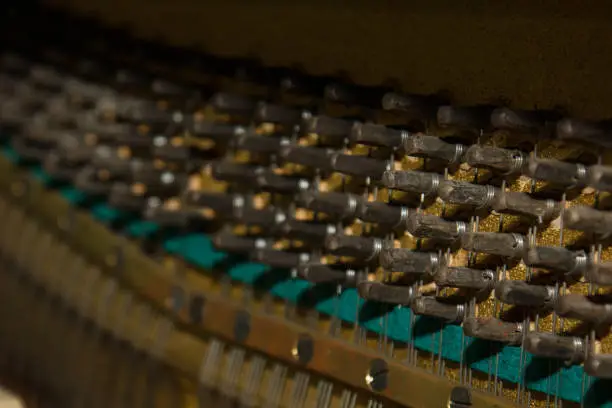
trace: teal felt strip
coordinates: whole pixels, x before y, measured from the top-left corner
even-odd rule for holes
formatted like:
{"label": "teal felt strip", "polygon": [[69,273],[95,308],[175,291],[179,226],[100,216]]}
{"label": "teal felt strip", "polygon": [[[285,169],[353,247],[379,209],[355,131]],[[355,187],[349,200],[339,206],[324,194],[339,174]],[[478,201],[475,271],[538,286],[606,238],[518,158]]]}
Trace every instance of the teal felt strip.
{"label": "teal felt strip", "polygon": [[91,211],[94,217],[99,221],[106,224],[111,223],[118,220],[123,216],[122,212],[103,203],[94,205],[91,209]]}
{"label": "teal felt strip", "polygon": [[130,223],[125,229],[127,234],[132,237],[137,238],[145,238],[152,235],[159,230],[159,226],[153,222],[141,220],[137,220]]}
{"label": "teal felt strip", "polygon": [[[417,315],[412,323],[411,311],[405,307],[396,307],[386,311],[384,305],[371,304],[362,300],[354,289],[346,289],[337,297],[333,291],[325,291],[302,280],[292,279],[287,271],[270,270],[267,266],[245,261],[214,249],[209,237],[200,233],[190,235],[169,237],[164,244],[166,251],[182,258],[206,270],[218,270],[228,274],[232,280],[268,290],[274,295],[295,303],[311,305],[322,314],[335,316],[349,323],[359,322],[364,328],[377,333],[386,332],[389,338],[401,342],[412,342],[417,349],[434,353],[441,353],[443,358],[456,362],[462,362],[474,369],[485,373],[498,371],[498,378],[514,383],[522,383],[529,389],[555,395],[563,399],[580,402],[582,398],[583,383],[583,370],[581,366],[564,367],[557,361],[537,358],[530,355],[523,356],[524,364],[521,370],[521,349],[482,340],[464,337],[460,327],[453,325],[442,326],[438,320]],[[586,376],[588,383],[583,386],[586,391],[584,407],[612,407],[612,388],[608,382],[594,381]],[[119,220],[128,221],[130,216],[105,204],[96,204],[91,209],[93,216],[104,223],[111,223]],[[125,231],[132,237],[145,238],[157,232],[160,228],[152,222],[134,220],[126,225]],[[76,205],[85,202],[86,195],[72,188],[64,188],[60,191],[68,201]],[[5,148],[4,153],[12,162],[19,163],[19,157],[11,148]],[[48,184],[49,178],[40,168],[34,168],[34,176]]]}
{"label": "teal felt strip", "polygon": [[[407,342],[411,337],[417,349],[435,353],[441,352],[444,358],[456,362],[463,362],[472,368],[486,373],[498,371],[498,378],[518,384],[523,379],[520,368],[521,348],[506,346],[478,339],[466,338],[463,359],[461,353],[462,329],[455,325],[442,326],[439,320],[417,315],[411,334],[410,329],[411,311],[404,307],[396,307],[387,313],[386,332],[389,338],[398,341]],[[209,238],[202,234],[194,234],[183,237],[177,237],[167,241],[165,247],[168,252],[175,254],[204,269],[213,269],[223,262],[229,265],[228,273],[232,279],[247,284],[261,286],[265,276],[271,272],[263,265],[247,262],[229,262],[230,256],[214,249]],[[549,393],[555,388],[559,397],[567,400],[580,402],[583,368],[576,366],[561,369],[559,377],[563,387],[556,387],[557,377],[554,370],[561,365],[558,361],[537,359],[525,354],[524,377],[528,389]],[[316,310],[327,315],[335,315],[348,322],[354,322],[357,318],[363,327],[377,333],[384,333],[385,321],[375,310],[368,311],[370,305],[361,300],[354,289],[345,289],[340,298],[328,297],[315,303]],[[312,286],[307,282],[289,278],[267,288],[275,295],[293,302],[299,302],[302,296]],[[373,310],[381,305],[373,305]],[[358,306],[361,313],[356,313]]]}
{"label": "teal felt strip", "polygon": [[35,166],[37,167],[35,167],[31,169],[32,173],[36,179],[40,181],[43,185],[48,185],[52,180],[52,178],[46,173],[44,171],[41,167]]}
{"label": "teal felt strip", "polygon": [[86,194],[72,187],[65,187],[60,189],[60,193],[70,204],[74,205],[78,205],[82,203],[86,200],[87,196]]}
{"label": "teal felt strip", "polygon": [[3,151],[4,156],[11,162],[14,163],[18,163],[20,159],[19,155],[9,146],[4,146]]}

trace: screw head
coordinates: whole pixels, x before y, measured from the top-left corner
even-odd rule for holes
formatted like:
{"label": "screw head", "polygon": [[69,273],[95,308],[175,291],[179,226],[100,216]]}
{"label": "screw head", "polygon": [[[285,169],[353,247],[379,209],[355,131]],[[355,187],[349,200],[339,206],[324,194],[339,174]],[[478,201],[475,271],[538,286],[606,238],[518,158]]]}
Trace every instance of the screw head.
{"label": "screw head", "polygon": [[[191,298],[189,302],[189,309],[188,311],[190,320],[194,324],[201,324],[203,320],[204,307],[206,302],[204,296],[199,294],[194,294]],[[177,292],[173,291],[173,307],[175,311],[180,309],[182,306],[182,298],[178,291]],[[183,290],[180,288],[176,287],[181,290]]]}
{"label": "screw head", "polygon": [[450,402],[449,407],[468,407],[472,405],[471,396],[471,392],[468,388],[461,386],[456,386],[451,390],[450,397]]}
{"label": "screw head", "polygon": [[314,341],[310,335],[306,334],[300,334],[293,349],[292,350],[292,354],[295,359],[302,364],[308,364],[311,360],[314,354]]}
{"label": "screw head", "polygon": [[371,361],[369,369],[365,377],[366,384],[374,391],[379,392],[383,391],[387,388],[388,384],[388,366],[385,360],[379,359],[375,359]]}
{"label": "screw head", "polygon": [[243,310],[237,312],[235,319],[234,326],[234,337],[236,341],[241,342],[245,341],[248,337],[250,333],[250,314]]}

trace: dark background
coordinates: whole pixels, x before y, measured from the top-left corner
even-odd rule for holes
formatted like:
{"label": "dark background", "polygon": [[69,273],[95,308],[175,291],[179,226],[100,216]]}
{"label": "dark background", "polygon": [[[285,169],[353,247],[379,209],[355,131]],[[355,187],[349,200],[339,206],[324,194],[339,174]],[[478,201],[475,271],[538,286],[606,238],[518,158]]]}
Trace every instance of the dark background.
{"label": "dark background", "polygon": [[83,13],[96,14],[112,24],[130,24],[138,34],[182,45],[197,45],[210,52],[221,54],[258,56],[268,64],[286,65],[299,64],[313,73],[333,73],[344,69],[358,82],[370,85],[393,79],[406,91],[425,93],[448,90],[458,104],[468,104],[500,101],[521,108],[551,108],[560,106],[576,117],[612,118],[612,82],[610,78],[612,63],[612,4],[608,1],[562,1],[540,0],[456,2],[444,0],[414,1],[264,0],[254,1],[216,0],[50,0],[54,3]]}

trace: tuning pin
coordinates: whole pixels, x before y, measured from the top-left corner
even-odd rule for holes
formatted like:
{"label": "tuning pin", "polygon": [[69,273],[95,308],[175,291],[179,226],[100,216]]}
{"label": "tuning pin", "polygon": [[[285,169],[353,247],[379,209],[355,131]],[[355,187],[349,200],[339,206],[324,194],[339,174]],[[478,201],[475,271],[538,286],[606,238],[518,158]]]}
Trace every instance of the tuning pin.
{"label": "tuning pin", "polygon": [[152,157],[161,160],[165,162],[180,163],[186,162],[192,158],[194,150],[188,146],[182,145],[174,145],[169,143],[166,137],[156,137],[153,141],[153,145],[151,148]]}
{"label": "tuning pin", "polygon": [[362,201],[359,206],[357,213],[357,218],[364,222],[379,224],[390,228],[394,228],[399,226],[405,222],[408,216],[409,210],[408,208],[400,206],[395,206],[380,202],[372,202]]}
{"label": "tuning pin", "polygon": [[236,210],[234,214],[234,220],[238,223],[245,224],[251,226],[258,226],[267,231],[273,230],[288,219],[285,213],[274,208],[258,209],[243,206],[243,207]]}
{"label": "tuning pin", "polygon": [[[34,100],[40,100],[39,93],[31,84],[20,79],[16,80],[14,76],[5,74],[3,71],[0,75],[0,93],[4,99],[3,104],[10,100],[21,103],[25,100],[33,99]],[[44,101],[40,101],[40,105],[44,105]]]}
{"label": "tuning pin", "polygon": [[100,116],[100,120],[107,116],[111,116],[116,119],[127,122],[133,122],[131,119],[132,114],[139,115],[142,111],[147,109],[152,110],[157,110],[157,105],[152,101],[145,101],[140,99],[129,97],[120,94],[115,97],[111,97],[103,98],[97,101],[95,110]]}
{"label": "tuning pin", "polygon": [[257,85],[275,89],[279,87],[279,77],[281,78],[292,73],[288,68],[276,67],[270,66],[266,67],[262,66],[260,62],[253,59],[236,59],[234,58],[229,61],[229,69],[233,71],[233,79],[239,82],[250,84],[257,84]]}
{"label": "tuning pin", "polygon": [[491,317],[468,317],[463,324],[463,331],[467,336],[505,343],[512,345],[520,345],[523,337],[523,324],[518,322],[507,322]]}
{"label": "tuning pin", "polygon": [[68,163],[75,164],[83,163],[90,160],[94,153],[96,146],[88,143],[81,137],[67,133],[58,140],[55,150],[59,157],[64,161]]}
{"label": "tuning pin", "polygon": [[109,195],[112,185],[111,183],[103,182],[97,179],[96,175],[97,169],[91,166],[86,166],[77,172],[74,179],[74,186],[79,190],[91,196],[97,197]]}
{"label": "tuning pin", "polygon": [[40,161],[44,160],[49,150],[46,148],[37,146],[32,144],[28,144],[25,139],[19,138],[13,138],[11,141],[11,146],[15,152],[19,155],[21,159],[33,161]]}
{"label": "tuning pin", "polygon": [[254,111],[256,107],[256,102],[252,99],[243,95],[220,92],[212,96],[209,102],[212,107],[217,111],[233,113],[244,113],[248,114]]}
{"label": "tuning pin", "polygon": [[381,181],[384,186],[402,191],[427,195],[437,194],[438,188],[440,183],[443,178],[439,174],[415,171],[401,171],[389,170],[384,172]]}
{"label": "tuning pin", "polygon": [[87,57],[83,57],[78,60],[75,65],[75,72],[77,76],[85,81],[98,82],[106,81],[115,73],[111,69],[111,67],[106,65],[107,64],[102,64],[98,61]]}
{"label": "tuning pin", "polygon": [[576,319],[598,325],[603,324],[608,324],[612,323],[612,304],[601,303],[595,302],[588,297],[583,295],[574,293],[575,294],[567,294],[559,297],[555,305],[555,310],[559,315],[563,317]]}
{"label": "tuning pin", "polygon": [[186,185],[188,174],[179,173],[157,168],[154,163],[148,162],[132,161],[130,180],[134,183],[140,183],[147,186],[147,190],[157,191],[161,194],[166,191],[180,190]]}
{"label": "tuning pin", "polygon": [[93,121],[90,117],[85,116],[79,123],[77,127],[81,132],[88,133],[95,135],[99,143],[108,143],[116,145],[135,146],[141,146],[144,142],[148,147],[151,143],[151,139],[142,135],[137,134],[135,129],[131,124],[119,123],[102,123],[97,121]]}
{"label": "tuning pin", "polygon": [[511,150],[490,146],[476,145],[472,145],[467,151],[465,155],[465,159],[468,165],[478,168],[485,168],[500,172],[505,175],[514,174],[521,171],[525,157],[523,153],[517,150]]}
{"label": "tuning pin", "polygon": [[267,155],[276,155],[280,153],[282,148],[291,144],[291,140],[283,137],[269,136],[255,136],[246,134],[235,138],[234,144],[237,149],[243,150],[251,153],[255,153]]}
{"label": "tuning pin", "polygon": [[141,72],[137,73],[133,71],[126,69],[121,69],[116,72],[114,80],[117,84],[124,87],[128,86],[136,88],[143,88],[147,86],[151,82],[149,77],[142,74]]}
{"label": "tuning pin", "polygon": [[108,177],[114,179],[120,179],[126,181],[143,184],[152,188],[158,187],[171,186],[184,181],[184,175],[177,176],[171,172],[158,169],[154,162],[135,159],[119,159],[108,164],[104,169]]}
{"label": "tuning pin", "polygon": [[550,305],[554,301],[556,294],[554,287],[535,285],[523,281],[509,280],[502,280],[495,285],[495,295],[497,299],[505,303],[513,305],[531,307],[542,307]]}
{"label": "tuning pin", "polygon": [[[115,92],[112,88],[94,83],[85,82],[79,79],[71,78],[64,85],[64,92],[72,98],[75,98],[89,103],[94,102],[101,98],[114,96]],[[90,107],[95,108],[95,105]]]}
{"label": "tuning pin", "polygon": [[333,150],[313,147],[293,146],[283,146],[280,151],[280,157],[285,161],[291,163],[298,164],[303,166],[320,170],[323,172],[328,172],[332,170],[332,163],[331,159],[334,153]]}
{"label": "tuning pin", "polygon": [[381,267],[387,271],[407,273],[410,274],[426,274],[431,275],[440,265],[440,257],[437,253],[429,252],[419,252],[403,248],[385,248],[380,252],[379,260]]}
{"label": "tuning pin", "polygon": [[280,87],[283,92],[304,96],[319,96],[323,94],[325,85],[329,82],[329,78],[317,76],[306,75],[305,74],[293,71],[295,72],[285,73],[281,74]]}
{"label": "tuning pin", "polygon": [[258,249],[250,253],[250,259],[253,261],[258,262],[277,268],[296,268],[311,261],[311,255],[307,253],[281,251],[270,249]]}
{"label": "tuning pin", "polygon": [[355,270],[342,265],[314,264],[305,264],[298,267],[297,272],[298,276],[303,279],[315,284],[326,284],[333,283],[345,286],[346,287],[355,287],[362,276],[362,274]]}
{"label": "tuning pin", "polygon": [[55,107],[57,110],[53,113],[50,108],[43,112],[39,113],[40,116],[44,116],[46,120],[46,125],[51,129],[73,131],[74,129],[83,130],[77,125],[84,114],[83,111],[78,111],[71,109],[60,110],[61,108]]}
{"label": "tuning pin", "polygon": [[246,127],[224,123],[197,121],[193,121],[188,130],[193,137],[198,138],[209,139],[215,141],[228,143],[234,140],[235,137],[250,134]]}
{"label": "tuning pin", "polygon": [[65,118],[57,121],[60,122],[65,122],[66,127],[73,125],[77,122],[75,118],[79,117],[84,113],[95,107],[95,104],[91,101],[81,97],[81,98],[72,97],[65,94],[61,94],[54,97],[48,98],[45,102],[44,110],[46,114],[55,119],[56,117]]}
{"label": "tuning pin", "polygon": [[212,177],[217,180],[235,183],[244,183],[242,184],[252,183],[259,173],[265,171],[265,168],[259,166],[255,166],[251,164],[238,163],[226,161],[221,161],[219,162],[210,163],[210,172]]}
{"label": "tuning pin", "polygon": [[136,107],[140,104],[145,103],[142,99],[131,97],[118,93],[113,95],[109,95],[98,100],[95,105],[94,111],[99,115],[104,116],[108,115],[117,116],[124,116],[124,112],[128,112]]}
{"label": "tuning pin", "polygon": [[27,124],[31,119],[34,114],[42,108],[43,104],[41,101],[30,100],[25,102],[17,99],[9,99],[0,102],[0,119],[4,125],[17,126],[19,127]]}
{"label": "tuning pin", "polygon": [[414,134],[411,134],[404,139],[403,148],[403,152],[407,155],[411,155],[421,157],[431,158],[443,160],[451,164],[462,162],[465,151],[465,146],[458,144],[454,144],[446,142],[440,138],[435,136]]}
{"label": "tuning pin", "polygon": [[55,147],[58,140],[67,133],[62,130],[53,130],[45,127],[45,123],[38,123],[34,122],[31,126],[27,126],[23,129],[19,139],[24,140],[27,144],[31,144],[33,147],[37,147],[43,149],[51,149]]}
{"label": "tuning pin", "polygon": [[526,133],[536,133],[546,125],[547,120],[553,121],[557,119],[552,116],[548,118],[541,112],[518,110],[507,108],[496,108],[491,115],[491,122],[494,128],[504,130]]}
{"label": "tuning pin", "polygon": [[437,116],[438,125],[442,127],[449,127],[469,129],[482,129],[489,128],[492,109],[494,108],[487,106],[461,107],[445,106],[438,107]]}
{"label": "tuning pin", "polygon": [[245,206],[245,198],[240,195],[231,195],[223,193],[209,193],[191,190],[186,193],[185,197],[185,201],[187,205],[207,208],[211,209],[221,216],[233,216],[238,211]]}
{"label": "tuning pin", "polygon": [[467,231],[467,226],[464,222],[454,221],[448,221],[434,215],[426,214],[419,212],[413,212],[408,217],[406,228],[409,233],[415,237],[420,238],[426,238],[442,240],[454,240]]}
{"label": "tuning pin", "polygon": [[563,140],[570,140],[578,142],[584,142],[604,147],[612,147],[612,130],[609,124],[601,122],[582,121],[574,119],[562,119],[557,124],[557,130],[556,134],[558,139]]}
{"label": "tuning pin", "polygon": [[387,160],[381,160],[364,156],[351,155],[336,153],[330,158],[332,170],[340,173],[358,177],[369,178],[376,181],[380,180],[385,171],[390,170],[392,163]]}
{"label": "tuning pin", "polygon": [[540,180],[549,182],[570,188],[584,185],[587,171],[583,164],[570,163],[552,159],[541,159],[531,156],[524,167],[524,174],[536,180]]}
{"label": "tuning pin", "polygon": [[72,166],[68,163],[64,162],[60,156],[54,151],[49,151],[42,162],[42,167],[45,172],[55,179],[61,181],[67,182],[72,181],[78,172],[78,168]]}
{"label": "tuning pin", "polygon": [[586,359],[584,364],[584,368],[585,372],[591,376],[598,378],[611,379],[612,377],[612,354],[598,354],[590,353]]}
{"label": "tuning pin", "polygon": [[30,68],[30,79],[33,84],[38,87],[47,91],[56,92],[60,92],[66,79],[66,77],[56,70],[52,68],[38,65],[35,65]]}
{"label": "tuning pin", "polygon": [[315,133],[340,142],[343,142],[349,135],[353,126],[353,122],[349,120],[318,115],[320,116],[313,116],[305,118],[303,122],[303,130],[307,133]]}
{"label": "tuning pin", "polygon": [[561,208],[560,203],[551,199],[543,200],[534,199],[526,193],[510,191],[501,191],[496,197],[492,204],[492,208],[496,211],[514,213],[531,216],[543,221],[553,219],[559,215]]}
{"label": "tuning pin", "polygon": [[608,235],[612,230],[612,213],[610,212],[597,210],[593,208],[585,206],[575,206],[564,211],[563,216],[563,226],[566,228],[604,235]]}
{"label": "tuning pin", "polygon": [[357,284],[358,293],[360,297],[366,300],[390,304],[407,305],[413,301],[415,297],[415,289],[411,286],[391,285],[373,281],[363,281]]}
{"label": "tuning pin", "polygon": [[338,217],[342,219],[349,219],[355,217],[358,209],[358,205],[360,201],[360,197],[348,193],[332,192],[322,192],[304,191],[296,199],[297,203],[305,208],[318,212]]}
{"label": "tuning pin", "polygon": [[311,182],[304,178],[285,176],[277,174],[269,170],[256,175],[255,182],[256,186],[263,191],[285,194],[292,194],[304,191],[310,188]]}
{"label": "tuning pin", "polygon": [[442,302],[433,297],[424,297],[420,296],[413,299],[410,305],[413,312],[418,315],[422,315],[440,318],[441,319],[449,323],[459,322],[463,320],[465,313],[465,306],[462,304],[451,304]]}
{"label": "tuning pin", "polygon": [[323,243],[327,237],[337,233],[336,225],[314,222],[301,221],[289,218],[287,219],[276,227],[275,231],[284,238],[302,240],[313,242]]}
{"label": "tuning pin", "polygon": [[480,290],[492,290],[496,276],[495,272],[491,270],[480,270],[464,267],[454,267],[442,266],[434,273],[434,281],[438,287],[447,287]]}
{"label": "tuning pin", "polygon": [[404,142],[410,135],[408,132],[389,128],[383,125],[371,124],[355,123],[350,132],[349,141],[353,144],[360,144],[393,148],[401,147]]}
{"label": "tuning pin", "polygon": [[92,167],[98,170],[103,170],[108,173],[109,178],[119,178],[131,175],[133,166],[138,165],[142,162],[136,159],[132,160],[120,156],[116,150],[108,146],[97,146],[94,151],[91,162]]}
{"label": "tuning pin", "polygon": [[237,235],[228,230],[224,229],[212,236],[212,243],[215,248],[222,251],[233,253],[248,253],[261,248],[265,248],[268,246],[268,242],[263,238],[245,236]]}
{"label": "tuning pin", "polygon": [[531,332],[527,334],[523,344],[525,350],[537,356],[562,360],[568,365],[583,363],[585,358],[586,350],[583,340],[577,337],[559,336],[551,333],[535,332]]}
{"label": "tuning pin", "polygon": [[404,94],[400,94],[389,92],[382,97],[382,108],[385,110],[395,110],[409,113],[415,116],[427,117],[434,116],[436,109],[436,101],[433,97],[418,95]]}
{"label": "tuning pin", "polygon": [[608,166],[598,165],[593,165],[588,168],[587,173],[588,185],[597,190],[612,192],[612,167]]}
{"label": "tuning pin", "polygon": [[127,211],[140,212],[145,208],[146,202],[145,196],[141,195],[136,195],[132,190],[130,185],[122,183],[113,183],[108,197],[108,201],[110,205],[116,208]]}
{"label": "tuning pin", "polygon": [[193,96],[194,92],[186,87],[179,84],[168,81],[160,78],[157,78],[151,82],[151,91],[157,95],[166,97],[179,96],[184,97],[188,96]]}
{"label": "tuning pin", "polygon": [[612,262],[603,262],[595,263],[589,262],[587,268],[584,273],[585,277],[587,281],[598,285],[605,286],[612,286]]}
{"label": "tuning pin", "polygon": [[380,108],[382,104],[382,97],[386,91],[385,89],[364,87],[355,85],[345,84],[333,83],[326,86],[324,92],[325,99],[334,102],[349,105],[363,106],[373,108]]}
{"label": "tuning pin", "polygon": [[379,254],[381,250],[386,246],[382,239],[372,237],[356,236],[343,235],[339,234],[333,234],[335,235],[328,236],[325,241],[325,248],[332,254],[340,256],[346,256],[358,258],[364,261],[369,261],[375,259]]}
{"label": "tuning pin", "polygon": [[3,98],[14,96],[17,90],[17,86],[20,82],[16,81],[13,77],[0,72],[0,93]]}
{"label": "tuning pin", "polygon": [[30,67],[30,63],[28,60],[17,54],[11,53],[3,53],[0,59],[0,64],[2,71],[6,72],[9,74],[17,76],[22,77],[27,75]]}
{"label": "tuning pin", "polygon": [[199,218],[199,215],[193,211],[181,208],[175,209],[164,208],[161,200],[159,197],[152,197],[147,200],[145,210],[142,212],[145,219],[153,222],[163,227],[188,227],[195,219]]}
{"label": "tuning pin", "polygon": [[476,232],[467,232],[461,236],[461,245],[463,249],[470,251],[495,255],[511,258],[521,258],[526,248],[527,242],[525,236],[513,233]]}
{"label": "tuning pin", "polygon": [[259,102],[255,110],[254,117],[255,121],[263,123],[273,123],[285,125],[292,125],[299,124],[305,114],[305,112],[301,110],[286,106],[272,104],[265,102]]}
{"label": "tuning pin", "polygon": [[474,206],[478,208],[486,207],[494,203],[500,193],[499,189],[490,185],[480,185],[462,181],[444,180],[440,182],[439,195],[442,200],[450,204]]}
{"label": "tuning pin", "polygon": [[582,251],[572,251],[562,247],[531,247],[525,254],[523,258],[524,263],[529,266],[549,269],[550,270],[567,274],[582,274],[587,266],[588,258],[586,254]]}
{"label": "tuning pin", "polygon": [[115,113],[119,119],[136,124],[159,125],[159,124],[166,125],[174,121],[173,113],[169,111],[160,109],[155,101],[136,100],[132,100],[121,103],[116,106]]}

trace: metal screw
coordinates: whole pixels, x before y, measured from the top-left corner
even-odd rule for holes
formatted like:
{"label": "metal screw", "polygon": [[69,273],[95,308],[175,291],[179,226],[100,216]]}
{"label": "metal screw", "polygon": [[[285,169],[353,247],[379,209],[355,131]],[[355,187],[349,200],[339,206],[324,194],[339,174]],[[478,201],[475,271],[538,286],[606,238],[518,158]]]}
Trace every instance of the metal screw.
{"label": "metal screw", "polygon": [[296,344],[292,350],[292,354],[295,359],[302,364],[308,364],[311,360],[314,354],[314,342],[311,336],[307,334],[300,334],[296,342]]}
{"label": "metal screw", "polygon": [[455,386],[451,391],[450,395],[449,408],[466,408],[471,406],[472,404],[471,392],[468,388],[460,386]]}
{"label": "metal screw", "polygon": [[[189,318],[193,324],[201,324],[203,320],[203,310],[205,306],[205,299],[202,295],[196,294],[191,297],[189,305]],[[178,300],[174,295],[176,295],[176,291],[173,294],[174,301],[174,305],[175,311],[179,309]]]}
{"label": "metal screw", "polygon": [[375,359],[370,363],[370,367],[366,375],[365,380],[367,385],[374,391],[379,392],[383,391],[387,388],[388,384],[388,366],[385,360],[379,359]]}
{"label": "metal screw", "polygon": [[250,314],[243,310],[238,312],[237,312],[234,325],[234,336],[236,341],[241,342],[245,341],[250,333]]}

